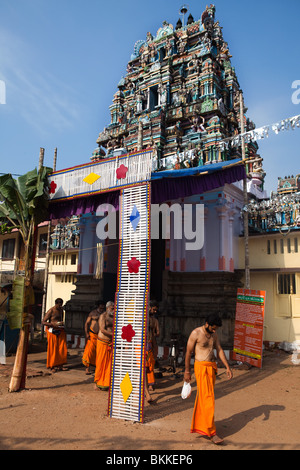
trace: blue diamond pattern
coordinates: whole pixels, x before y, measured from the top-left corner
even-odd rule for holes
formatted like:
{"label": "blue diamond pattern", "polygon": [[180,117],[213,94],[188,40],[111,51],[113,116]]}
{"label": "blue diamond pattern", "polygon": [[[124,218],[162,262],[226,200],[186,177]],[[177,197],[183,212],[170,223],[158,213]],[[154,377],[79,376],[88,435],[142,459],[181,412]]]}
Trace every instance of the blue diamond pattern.
{"label": "blue diamond pattern", "polygon": [[135,204],[132,211],[132,212],[130,216],[130,221],[134,231],[135,231],[139,223],[140,219],[140,214]]}

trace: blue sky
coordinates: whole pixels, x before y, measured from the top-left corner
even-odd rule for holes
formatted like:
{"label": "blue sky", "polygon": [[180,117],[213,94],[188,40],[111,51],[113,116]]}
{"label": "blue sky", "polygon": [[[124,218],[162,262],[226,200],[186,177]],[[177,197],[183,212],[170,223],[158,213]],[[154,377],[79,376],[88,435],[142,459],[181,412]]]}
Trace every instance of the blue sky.
{"label": "blue sky", "polygon": [[[0,0],[0,77],[6,88],[6,104],[0,104],[0,173],[22,174],[37,166],[40,146],[45,148],[45,165],[52,166],[55,146],[58,150],[57,170],[90,161],[99,132],[110,123],[109,108],[121,77],[126,75],[126,68],[136,41],[145,38],[148,31],[154,36],[165,20],[175,26],[179,16],[179,9],[182,3],[174,0],[128,1],[112,0],[108,2],[100,0]],[[247,116],[254,121],[257,127],[272,124],[286,118],[300,114],[300,104],[292,104],[292,82],[300,80],[299,59],[300,0],[291,0],[287,3],[280,0],[252,0],[248,2],[237,0],[215,0],[216,18],[222,27],[224,39],[228,42],[229,48],[248,111]],[[259,153],[264,158],[263,167],[267,173],[265,186],[268,192],[277,188],[277,177],[300,173],[299,155],[300,139],[300,128],[275,134],[271,131],[269,138],[259,142]],[[195,20],[199,19],[208,1],[190,0],[187,5]]]}

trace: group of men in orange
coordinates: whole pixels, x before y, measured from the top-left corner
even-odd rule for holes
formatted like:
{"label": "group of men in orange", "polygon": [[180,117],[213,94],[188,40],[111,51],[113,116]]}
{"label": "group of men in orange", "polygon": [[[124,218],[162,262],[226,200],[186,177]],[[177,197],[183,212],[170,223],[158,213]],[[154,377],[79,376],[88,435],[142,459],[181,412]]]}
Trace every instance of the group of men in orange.
{"label": "group of men in orange", "polygon": [[91,374],[90,366],[95,366],[95,371],[94,381],[96,387],[102,390],[108,390],[110,385],[111,362],[112,350],[113,316],[114,318],[114,302],[110,301],[106,303],[104,301],[100,301],[96,304],[96,308],[88,315],[85,325],[85,330],[86,344],[83,356],[82,361],[86,368],[86,374]]}
{"label": "group of men in orange", "polygon": [[[192,420],[191,431],[209,437],[216,444],[221,444],[224,440],[217,436],[214,420],[214,388],[217,371],[216,360],[214,356],[215,350],[226,369],[228,378],[232,379],[232,373],[218,338],[216,331],[223,324],[218,315],[207,315],[204,325],[193,330],[188,340],[186,349],[184,382],[191,382],[190,366],[192,354],[195,358],[194,369],[197,386],[197,392]],[[106,303],[99,301],[94,309],[88,316],[85,325],[86,344],[82,360],[86,368],[86,375],[91,373],[90,367],[94,365],[95,369],[94,383],[96,388],[103,390],[109,390],[110,384],[114,307],[114,302],[110,301]],[[48,347],[47,352],[47,367],[54,371],[58,369],[65,370],[63,366],[67,361],[67,351],[66,334],[64,329],[63,318],[62,299],[57,299],[54,306],[46,314],[43,323],[47,328]],[[151,300],[149,308],[149,316],[146,355],[146,367],[147,377],[145,389],[146,398],[149,403],[153,401],[148,391],[154,389],[155,378],[154,374],[155,362],[157,354],[157,346],[156,339],[159,334],[159,325],[156,316],[158,309],[158,303]]]}
{"label": "group of men in orange", "polygon": [[[102,390],[108,390],[110,385],[111,351],[111,346],[113,323],[114,306],[113,302],[107,302],[99,301],[94,309],[88,316],[85,325],[86,346],[83,355],[82,361],[86,368],[86,374],[91,374],[90,365],[95,367],[95,385]],[[151,402],[149,391],[154,390],[155,378],[154,374],[155,362],[157,354],[157,345],[156,338],[159,334],[159,326],[157,318],[155,316],[158,310],[158,305],[155,301],[151,301],[149,311],[149,322],[147,339],[146,368],[147,375],[146,394],[146,399]]]}
{"label": "group of men in orange", "polygon": [[[86,373],[90,374],[90,366],[95,366],[95,386],[103,390],[108,390],[110,383],[111,347],[113,326],[114,302],[110,301],[106,303],[100,300],[96,305],[96,308],[89,314],[85,324],[86,344],[83,357],[83,363],[86,367]],[[68,370],[64,366],[67,362],[67,347],[66,334],[63,319],[63,300],[59,298],[55,300],[55,305],[46,314],[42,323],[47,327],[47,340],[48,344],[47,351],[47,367],[53,372],[60,370]]]}

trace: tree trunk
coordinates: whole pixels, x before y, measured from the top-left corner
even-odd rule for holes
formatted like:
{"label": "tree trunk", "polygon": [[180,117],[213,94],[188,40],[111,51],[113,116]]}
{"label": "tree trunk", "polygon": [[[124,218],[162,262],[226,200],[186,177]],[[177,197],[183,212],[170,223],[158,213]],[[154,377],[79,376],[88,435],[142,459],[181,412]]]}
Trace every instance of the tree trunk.
{"label": "tree trunk", "polygon": [[[9,387],[9,392],[16,392],[25,387],[26,379],[26,371],[28,347],[30,324],[28,317],[28,306],[25,305],[23,313],[23,323],[20,332],[18,345],[13,370]],[[25,253],[24,257],[25,261],[25,289],[26,291],[26,281],[31,285],[33,278],[34,269],[32,267],[32,260],[35,247],[32,242],[33,238],[34,226],[35,225],[31,224],[27,240],[24,241],[25,247]]]}
{"label": "tree trunk", "polygon": [[25,325],[20,331],[19,341],[13,370],[10,382],[9,388],[9,392],[15,392],[19,391],[21,387],[25,388],[26,371],[27,353],[28,349],[29,329],[29,325]]}

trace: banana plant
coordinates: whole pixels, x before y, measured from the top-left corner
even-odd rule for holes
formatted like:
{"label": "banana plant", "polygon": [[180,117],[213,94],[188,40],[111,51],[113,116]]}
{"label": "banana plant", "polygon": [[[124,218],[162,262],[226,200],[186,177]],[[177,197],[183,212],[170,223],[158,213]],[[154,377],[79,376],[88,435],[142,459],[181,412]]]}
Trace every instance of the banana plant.
{"label": "banana plant", "polygon": [[[39,170],[35,169],[15,179],[10,174],[0,175],[0,223],[18,229],[23,241],[25,251],[24,260],[24,286],[32,285],[33,277],[32,261],[33,257],[33,245],[34,233],[39,223],[48,219],[49,188],[48,177],[52,172],[52,168],[42,166]],[[28,310],[25,307],[21,313],[22,317],[22,323],[17,351],[13,370],[9,388],[9,392],[17,392],[25,383],[25,373],[27,358],[27,351],[29,332]]]}

